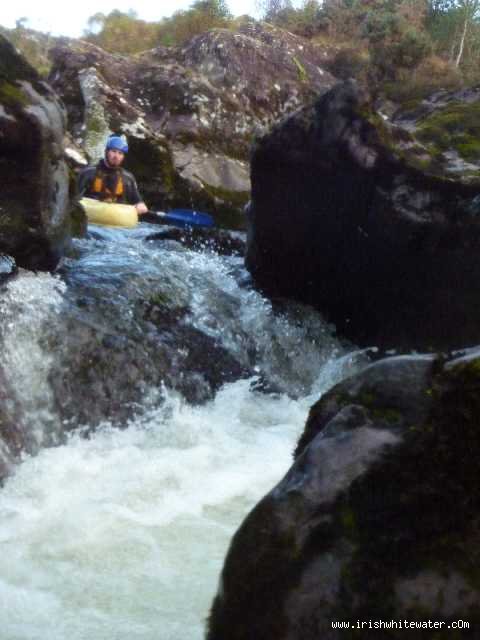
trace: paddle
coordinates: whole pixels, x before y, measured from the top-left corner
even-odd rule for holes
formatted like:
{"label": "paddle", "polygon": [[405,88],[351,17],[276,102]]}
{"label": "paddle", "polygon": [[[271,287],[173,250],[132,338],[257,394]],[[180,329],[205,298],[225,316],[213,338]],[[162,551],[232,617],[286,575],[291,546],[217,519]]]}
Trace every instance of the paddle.
{"label": "paddle", "polygon": [[148,212],[140,216],[140,221],[143,221],[155,224],[168,224],[180,227],[212,227],[215,225],[214,220],[209,214],[195,210],[185,209],[175,209],[168,212]]}

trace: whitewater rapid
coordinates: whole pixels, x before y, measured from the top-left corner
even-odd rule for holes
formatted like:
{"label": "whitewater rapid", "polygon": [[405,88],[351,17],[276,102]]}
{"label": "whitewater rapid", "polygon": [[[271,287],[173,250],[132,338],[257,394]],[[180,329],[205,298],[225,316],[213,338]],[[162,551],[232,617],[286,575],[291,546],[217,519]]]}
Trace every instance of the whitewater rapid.
{"label": "whitewater rapid", "polygon": [[[72,280],[87,281],[90,268],[101,283],[103,268],[115,265],[131,272],[141,254],[144,260],[138,270],[151,278],[156,268],[190,292],[190,322],[206,333],[222,336],[224,346],[241,358],[246,335],[254,342],[260,368],[283,388],[291,381],[291,392],[262,393],[256,390],[255,377],[225,384],[207,404],[193,406],[173,390],[161,389],[162,402],[148,408],[122,431],[105,422],[86,438],[75,432],[61,445],[41,447],[36,455],[26,455],[0,491],[0,640],[199,640],[204,637],[206,621],[230,538],[254,504],[277,483],[290,467],[294,446],[303,429],[309,408],[324,391],[357,367],[356,356],[345,352],[322,330],[315,334],[316,320],[305,329],[297,319],[273,313],[270,303],[242,281],[246,276],[239,261],[178,250],[160,258],[158,248],[144,249],[135,237],[114,248],[91,240],[79,242],[80,256],[71,260]],[[5,330],[11,383],[17,373],[28,387],[28,361],[33,369],[39,361],[47,370],[53,354],[41,354],[41,318],[58,317],[62,299],[68,298],[68,288],[57,276],[29,276],[27,300],[9,290],[15,300],[17,321]],[[53,421],[46,370],[35,371],[35,390],[26,398],[28,410],[41,409],[34,432],[41,443],[40,430]],[[37,328],[29,333],[22,324],[23,311],[37,309]],[[2,310],[6,318],[13,301]],[[141,276],[134,287],[141,292]]]}

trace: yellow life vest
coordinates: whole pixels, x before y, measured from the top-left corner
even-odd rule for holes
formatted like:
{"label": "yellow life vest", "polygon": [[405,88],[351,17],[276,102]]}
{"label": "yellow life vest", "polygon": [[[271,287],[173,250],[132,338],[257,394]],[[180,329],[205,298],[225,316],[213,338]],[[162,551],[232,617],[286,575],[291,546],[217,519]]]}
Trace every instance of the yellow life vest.
{"label": "yellow life vest", "polygon": [[105,186],[105,175],[102,171],[98,171],[95,176],[92,187],[92,193],[99,195],[101,200],[105,202],[117,202],[123,195],[124,191],[124,187],[122,175],[120,171],[117,174],[117,180],[115,188],[113,192]]}

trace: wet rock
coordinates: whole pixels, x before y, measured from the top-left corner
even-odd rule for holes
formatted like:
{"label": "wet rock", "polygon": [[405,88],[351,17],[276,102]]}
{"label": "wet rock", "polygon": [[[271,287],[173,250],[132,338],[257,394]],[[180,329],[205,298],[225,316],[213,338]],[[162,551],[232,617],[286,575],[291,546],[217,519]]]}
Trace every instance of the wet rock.
{"label": "wet rock", "polygon": [[[480,498],[476,470],[480,442],[478,427],[480,419],[480,349],[448,361],[427,356],[399,357],[376,362],[363,371],[333,388],[313,407],[295,455],[295,462],[283,480],[253,509],[235,535],[230,546],[209,621],[208,640],[253,638],[301,640],[353,638],[357,630],[334,629],[331,621],[439,621],[444,627],[435,629],[435,639],[444,640],[453,636],[447,625],[459,619],[469,621],[470,629],[479,624],[480,594],[478,544],[480,530],[477,516]],[[399,639],[406,633],[404,627],[378,633],[384,638]]]}
{"label": "wet rock", "polygon": [[2,143],[0,162],[0,178],[2,185],[0,196],[0,250],[13,256],[19,266],[31,269],[53,269],[70,239],[70,228],[67,166],[63,157],[63,138],[66,121],[63,108],[52,90],[16,51],[6,39],[0,36],[0,136]]}
{"label": "wet rock", "polygon": [[[455,110],[459,130],[468,116],[469,127],[479,127],[480,92],[473,92],[462,106],[456,93],[437,101],[435,111],[420,114],[397,114],[393,123],[374,110],[368,96],[350,82],[338,85],[311,106],[302,109],[258,142],[252,160],[252,205],[249,215],[247,265],[260,285],[273,293],[290,296],[315,306],[333,321],[340,333],[361,344],[404,349],[461,348],[475,344],[480,338],[480,309],[477,284],[480,276],[480,219],[473,213],[480,180],[480,156],[474,164],[472,143],[452,146],[458,136],[448,134],[447,120],[451,122]],[[446,148],[440,156],[430,141],[436,130]],[[452,157],[460,153],[469,153],[469,168]]]}
{"label": "wet rock", "polygon": [[15,261],[11,256],[5,255],[0,254],[0,285],[4,283],[8,278],[14,275],[17,271],[17,267]]}
{"label": "wet rock", "polygon": [[33,437],[30,430],[26,429],[23,418],[23,414],[5,374],[3,362],[0,366],[0,485],[11,472],[15,464],[19,462],[22,454],[36,452],[37,448]]}
{"label": "wet rock", "polygon": [[[83,321],[69,321],[65,334],[49,337],[48,349],[58,354],[49,377],[55,399],[55,410],[67,430],[86,425],[93,429],[104,420],[122,426],[139,411],[161,403],[164,388],[172,389],[182,394],[188,402],[199,403],[210,399],[223,384],[251,374],[214,340],[182,321],[188,310],[174,304],[161,294],[135,304],[132,312],[135,320],[132,324],[113,317],[112,310],[105,307],[105,318],[111,318],[111,323],[100,320],[102,309],[96,309],[97,302],[93,301],[87,293],[79,303],[85,315]],[[89,308],[92,313],[92,321],[87,320]]]}
{"label": "wet rock", "polygon": [[147,237],[144,241],[153,242],[168,240],[174,240],[180,243],[187,248],[197,251],[203,251],[215,253],[219,255],[226,255],[243,256],[245,252],[245,238],[243,233],[214,229],[195,229],[189,228],[181,229],[168,226],[164,229]]}
{"label": "wet rock", "polygon": [[14,451],[17,447],[17,443],[18,439],[14,421],[11,416],[7,406],[9,395],[9,390],[7,387],[3,371],[0,367],[0,484],[8,474],[15,458]]}

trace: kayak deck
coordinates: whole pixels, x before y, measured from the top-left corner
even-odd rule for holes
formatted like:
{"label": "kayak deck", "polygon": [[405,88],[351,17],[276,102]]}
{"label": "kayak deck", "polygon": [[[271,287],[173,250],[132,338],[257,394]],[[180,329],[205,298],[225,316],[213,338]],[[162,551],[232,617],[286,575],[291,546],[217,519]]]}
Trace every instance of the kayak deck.
{"label": "kayak deck", "polygon": [[126,204],[122,204],[102,202],[96,199],[83,197],[80,201],[80,205],[84,208],[89,223],[97,224],[102,226],[130,228],[136,227],[138,223],[138,215],[135,206]]}

